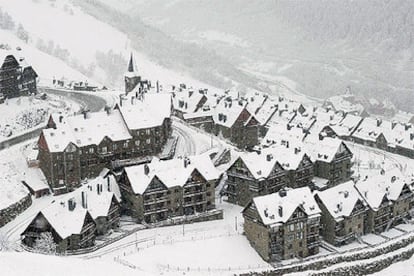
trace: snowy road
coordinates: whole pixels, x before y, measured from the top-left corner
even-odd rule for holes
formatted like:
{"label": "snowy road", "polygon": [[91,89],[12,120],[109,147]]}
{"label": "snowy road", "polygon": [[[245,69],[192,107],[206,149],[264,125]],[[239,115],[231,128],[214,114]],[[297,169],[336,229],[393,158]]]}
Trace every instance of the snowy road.
{"label": "snowy road", "polygon": [[180,125],[176,124],[173,123],[172,130],[173,128],[173,135],[178,137],[178,140],[175,152],[176,156],[186,156],[195,155],[196,153],[196,144],[191,135],[181,128]]}
{"label": "snowy road", "polygon": [[59,96],[67,97],[76,102],[77,102],[83,107],[87,109],[92,112],[95,112],[103,110],[106,104],[106,101],[101,97],[85,93],[71,92],[72,91],[54,89],[50,88],[39,88],[40,92],[43,92],[53,94]]}

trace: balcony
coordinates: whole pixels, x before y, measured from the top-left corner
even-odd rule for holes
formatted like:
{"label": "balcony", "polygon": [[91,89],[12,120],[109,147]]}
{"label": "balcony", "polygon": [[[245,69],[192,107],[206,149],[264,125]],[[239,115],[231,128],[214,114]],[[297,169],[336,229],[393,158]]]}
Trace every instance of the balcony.
{"label": "balcony", "polygon": [[351,233],[353,232],[349,233],[345,235],[339,235],[335,234],[334,243],[341,243],[351,240],[355,239],[355,233]]}
{"label": "balcony", "polygon": [[148,215],[157,213],[168,212],[168,208],[164,207],[160,208],[151,208],[147,210],[144,210],[144,215]]}
{"label": "balcony", "polygon": [[190,182],[185,184],[184,186],[185,188],[190,187],[199,186],[204,184],[206,182],[198,181],[193,181],[195,182]]}
{"label": "balcony", "polygon": [[144,205],[148,205],[158,203],[164,202],[168,201],[168,196],[164,196],[160,197],[152,197],[148,199],[144,199]]}
{"label": "balcony", "polygon": [[205,204],[208,202],[204,199],[200,201],[194,200],[192,200],[187,202],[183,202],[183,207],[187,207],[197,205]]}

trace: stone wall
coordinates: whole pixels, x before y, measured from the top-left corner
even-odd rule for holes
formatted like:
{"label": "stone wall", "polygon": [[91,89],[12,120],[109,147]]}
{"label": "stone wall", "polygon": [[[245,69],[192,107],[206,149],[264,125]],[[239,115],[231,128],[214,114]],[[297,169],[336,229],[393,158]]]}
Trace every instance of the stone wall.
{"label": "stone wall", "polygon": [[[404,248],[414,243],[414,235],[412,235],[398,240],[391,243],[386,243],[370,249],[359,250],[353,253],[352,252],[344,253],[337,255],[318,257],[282,267],[270,271],[258,272],[254,272],[241,275],[259,275],[263,276],[274,275],[283,275],[295,272],[302,272],[312,270],[316,271],[328,268],[334,265],[343,263],[344,264],[341,268],[337,268],[327,272],[315,272],[315,275],[363,275],[379,271],[396,262],[408,259],[414,254],[414,247],[411,246],[404,251]],[[369,260],[401,249],[402,252],[380,258],[371,262]],[[346,263],[357,261],[365,261],[353,266],[346,267]]]}
{"label": "stone wall", "polygon": [[0,210],[0,227],[4,226],[6,224],[12,220],[25,210],[32,204],[32,200],[30,194],[29,194],[23,198],[19,201],[15,203],[4,209]]}

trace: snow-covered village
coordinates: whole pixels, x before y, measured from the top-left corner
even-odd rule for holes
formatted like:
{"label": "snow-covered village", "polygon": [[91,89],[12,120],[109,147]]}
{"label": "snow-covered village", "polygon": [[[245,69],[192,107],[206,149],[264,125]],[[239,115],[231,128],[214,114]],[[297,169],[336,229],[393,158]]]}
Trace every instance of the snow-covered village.
{"label": "snow-covered village", "polygon": [[119,0],[0,0],[0,275],[7,275],[316,275],[413,275],[414,267],[414,25],[414,4],[409,0],[278,1],[218,0],[205,1]]}

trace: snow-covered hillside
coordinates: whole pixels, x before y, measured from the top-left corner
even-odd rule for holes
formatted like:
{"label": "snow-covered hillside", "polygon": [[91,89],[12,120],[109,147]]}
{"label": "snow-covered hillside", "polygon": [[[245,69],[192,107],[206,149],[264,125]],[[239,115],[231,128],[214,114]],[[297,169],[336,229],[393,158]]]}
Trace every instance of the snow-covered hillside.
{"label": "snow-covered hillside", "polygon": [[50,84],[53,77],[61,79],[63,77],[70,80],[84,80],[88,78],[78,71],[74,69],[67,64],[61,60],[37,49],[34,45],[24,43],[24,42],[19,39],[11,32],[4,30],[0,30],[1,42],[5,44],[9,45],[12,50],[16,49],[16,47],[20,47],[22,50],[18,52],[14,50],[13,53],[25,58],[28,64],[31,64],[35,69],[39,76],[40,84]]}
{"label": "snow-covered hillside", "polygon": [[[64,77],[71,80],[83,81],[87,79],[114,88],[123,88],[123,74],[126,69],[128,59],[132,49],[129,37],[124,33],[86,13],[80,8],[68,0],[40,0],[36,1],[30,0],[18,0],[14,1],[0,0],[0,7],[1,11],[10,15],[16,27],[21,24],[28,35],[28,45],[17,39],[15,34],[16,30],[0,30],[5,42],[23,47],[29,62],[33,63],[41,78],[50,79],[54,76],[58,78]],[[168,70],[161,66],[138,51],[134,51],[140,73],[147,79],[160,80],[167,84],[176,84],[180,82],[189,82],[196,86],[206,86],[206,85],[174,70]],[[76,73],[77,70],[83,74]]]}
{"label": "snow-covered hillside", "polygon": [[[283,84],[290,85],[283,80],[294,81],[299,92],[312,96],[323,97],[340,94],[349,84],[360,96],[390,98],[398,107],[413,111],[414,100],[414,58],[413,37],[414,23],[413,18],[414,6],[412,0],[358,0],[333,0],[293,1],[289,0],[267,1],[229,0],[196,1],[192,0],[169,1],[157,0],[150,1],[123,0],[98,0],[133,17],[138,17],[146,23],[179,40],[195,42],[231,61],[237,68],[248,69],[250,74],[270,85],[278,80]],[[265,80],[263,76],[280,79]]]}

